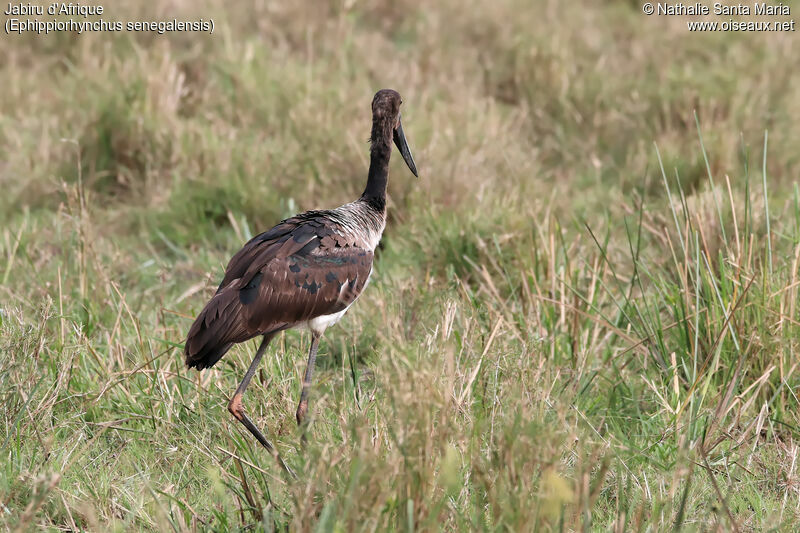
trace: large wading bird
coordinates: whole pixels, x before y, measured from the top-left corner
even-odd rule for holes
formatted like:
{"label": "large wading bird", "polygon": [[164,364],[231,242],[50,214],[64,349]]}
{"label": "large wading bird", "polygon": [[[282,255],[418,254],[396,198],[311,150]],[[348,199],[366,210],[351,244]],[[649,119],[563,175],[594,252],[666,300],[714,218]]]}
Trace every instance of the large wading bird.
{"label": "large wading bird", "polygon": [[375,250],[386,224],[386,193],[391,146],[393,141],[412,173],[417,176],[417,170],[402,128],[400,117],[401,97],[395,90],[384,89],[377,92],[373,98],[370,163],[366,187],[359,199],[331,210],[312,210],[284,220],[271,229],[251,239],[230,261],[216,293],[199,314],[190,329],[185,345],[185,360],[188,367],[200,370],[212,367],[233,345],[259,336],[263,338],[253,360],[228,404],[228,409],[278,461],[287,472],[291,473],[271,443],[245,414],[242,398],[269,343],[279,332],[296,327],[308,327],[312,336],[296,417],[299,426],[303,423],[308,407],[308,399],[319,341],[326,328],[336,323],[364,290],[371,275]]}

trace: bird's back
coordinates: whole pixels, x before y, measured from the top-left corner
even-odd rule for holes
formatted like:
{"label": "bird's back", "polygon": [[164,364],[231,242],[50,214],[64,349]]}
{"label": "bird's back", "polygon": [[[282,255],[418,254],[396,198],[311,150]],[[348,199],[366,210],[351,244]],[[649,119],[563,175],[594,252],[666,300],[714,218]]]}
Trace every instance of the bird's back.
{"label": "bird's back", "polygon": [[307,212],[285,220],[269,230],[251,239],[230,261],[218,290],[200,313],[190,329],[185,346],[186,365],[200,369],[212,367],[232,345],[263,334],[291,328],[317,317],[339,313],[353,303],[363,289],[371,273],[374,250],[380,239],[385,223],[384,214],[363,202],[357,201],[332,210]]}

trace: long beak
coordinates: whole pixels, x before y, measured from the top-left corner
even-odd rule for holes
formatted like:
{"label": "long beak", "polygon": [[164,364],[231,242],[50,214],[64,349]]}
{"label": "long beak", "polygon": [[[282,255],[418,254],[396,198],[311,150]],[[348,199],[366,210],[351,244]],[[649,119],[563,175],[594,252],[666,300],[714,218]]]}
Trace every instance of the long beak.
{"label": "long beak", "polygon": [[413,174],[418,177],[417,169],[412,155],[402,128],[402,125],[399,118],[397,127],[394,131],[394,136],[393,134],[394,141],[404,160]]}

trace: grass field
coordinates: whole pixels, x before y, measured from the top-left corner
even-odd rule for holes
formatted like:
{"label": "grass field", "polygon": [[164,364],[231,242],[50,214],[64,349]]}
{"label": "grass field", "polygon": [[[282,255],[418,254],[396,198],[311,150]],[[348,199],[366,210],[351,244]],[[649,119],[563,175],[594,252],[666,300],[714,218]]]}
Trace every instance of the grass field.
{"label": "grass field", "polygon": [[[796,33],[688,33],[684,19],[642,15],[640,2],[499,1],[471,6],[458,1],[296,2],[157,1],[105,4],[104,20],[215,20],[214,34],[99,33],[1,36],[0,66],[0,527],[7,530],[225,530],[360,531],[503,530],[624,531],[797,530],[800,526],[799,417],[800,283],[800,53]],[[293,418],[310,335],[291,331],[275,341],[244,400],[248,410],[300,477],[292,482],[225,409],[258,344],[237,345],[212,371],[186,371],[181,348],[192,319],[212,293],[230,256],[250,237],[299,210],[335,206],[356,198],[366,182],[371,95],[384,86],[404,95],[403,124],[421,173],[416,181],[395,154],[389,184],[390,216],[369,289],[321,344],[308,444],[304,449]]]}

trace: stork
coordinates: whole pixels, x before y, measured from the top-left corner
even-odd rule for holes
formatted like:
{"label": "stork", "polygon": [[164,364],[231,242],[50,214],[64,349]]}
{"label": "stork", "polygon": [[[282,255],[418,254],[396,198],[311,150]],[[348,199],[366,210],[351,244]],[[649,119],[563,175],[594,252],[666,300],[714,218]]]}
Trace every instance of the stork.
{"label": "stork", "polygon": [[386,193],[391,146],[393,141],[412,173],[419,176],[402,128],[400,111],[401,97],[395,90],[382,89],[373,97],[370,163],[366,187],[358,200],[330,210],[307,211],[282,221],[271,229],[251,239],[230,260],[218,289],[199,314],[189,330],[184,351],[186,366],[200,370],[213,367],[233,345],[261,336],[261,343],[241,382],[228,403],[228,410],[278,461],[287,472],[293,475],[271,443],[245,413],[242,398],[271,340],[281,331],[305,326],[311,331],[311,342],[296,414],[297,425],[302,425],[308,409],[308,400],[319,342],[325,330],[339,320],[364,290],[372,273],[374,253],[386,225]]}

